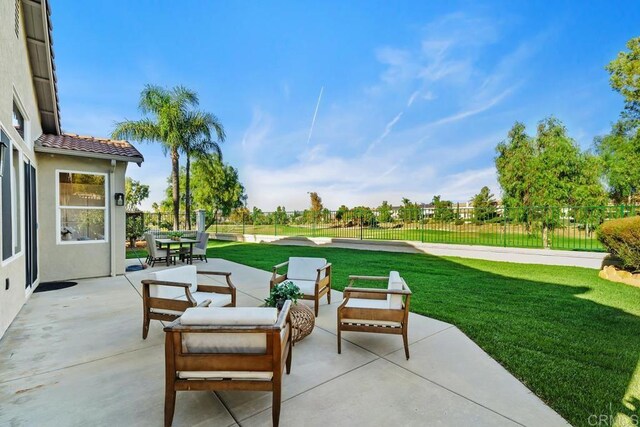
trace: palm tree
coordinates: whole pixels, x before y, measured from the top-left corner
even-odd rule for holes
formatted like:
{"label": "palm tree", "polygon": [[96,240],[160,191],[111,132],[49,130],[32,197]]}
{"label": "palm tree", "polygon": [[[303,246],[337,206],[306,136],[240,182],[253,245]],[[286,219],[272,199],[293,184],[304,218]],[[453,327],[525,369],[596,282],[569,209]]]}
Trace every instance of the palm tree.
{"label": "palm tree", "polygon": [[[187,226],[191,229],[191,200],[190,171],[191,157],[194,155],[202,157],[212,154],[221,159],[222,155],[219,143],[224,142],[226,136],[223,126],[216,116],[210,113],[206,113],[197,111],[189,115],[190,130],[184,136],[184,141],[180,148],[186,156],[186,163],[185,174],[186,178],[185,187],[185,205]],[[212,130],[216,133],[217,141],[212,139]]]}
{"label": "palm tree", "polygon": [[172,163],[173,211],[174,215],[173,228],[179,229],[180,188],[179,183],[179,159],[180,151],[189,144],[185,142],[195,138],[210,139],[211,134],[210,127],[213,116],[193,110],[200,104],[196,93],[182,86],[177,86],[171,89],[167,89],[154,85],[146,85],[140,95],[139,108],[142,113],[149,116],[136,121],[127,120],[117,123],[111,137],[119,139],[129,139],[148,142],[156,142],[161,144],[165,155],[170,154]]}

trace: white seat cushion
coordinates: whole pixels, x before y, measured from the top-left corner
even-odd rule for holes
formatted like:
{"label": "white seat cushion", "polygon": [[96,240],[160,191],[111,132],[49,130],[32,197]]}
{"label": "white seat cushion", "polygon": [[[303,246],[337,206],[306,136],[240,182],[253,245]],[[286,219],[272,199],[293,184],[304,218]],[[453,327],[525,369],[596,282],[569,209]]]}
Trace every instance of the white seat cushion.
{"label": "white seat cushion", "polygon": [[[197,271],[196,266],[189,265],[180,267],[161,270],[150,274],[150,279],[153,280],[174,282],[185,283],[189,283],[191,292],[194,293],[197,291]],[[150,285],[150,297],[174,299],[185,295],[184,289],[180,287],[154,285]]]}
{"label": "white seat cushion", "polygon": [[[390,290],[402,290],[404,282],[397,271],[391,271],[389,275],[388,288]],[[402,295],[388,295],[387,297],[388,307],[392,309],[402,309]]]}
{"label": "white seat cushion", "polygon": [[178,371],[178,377],[182,379],[212,379],[210,380],[220,379],[257,380],[263,380],[267,381],[271,380],[273,376],[273,372],[257,371]]}
{"label": "white seat cushion", "polygon": [[317,278],[318,272],[317,270],[325,266],[327,263],[326,259],[322,258],[294,257],[290,257],[287,272],[287,279],[293,279],[315,281]]}
{"label": "white seat cushion", "polygon": [[315,294],[315,280],[309,281],[311,280],[304,280],[296,279],[294,280],[288,280],[291,282],[297,286],[298,286],[301,292],[306,296],[314,296]]}

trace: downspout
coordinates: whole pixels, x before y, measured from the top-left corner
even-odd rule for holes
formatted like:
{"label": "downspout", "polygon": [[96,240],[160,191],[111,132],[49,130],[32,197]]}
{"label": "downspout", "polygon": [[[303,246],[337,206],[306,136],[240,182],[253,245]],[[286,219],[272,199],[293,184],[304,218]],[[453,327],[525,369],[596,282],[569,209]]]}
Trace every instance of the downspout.
{"label": "downspout", "polygon": [[109,237],[110,251],[110,276],[114,277],[116,274],[116,261],[115,220],[115,171],[117,163],[116,160],[111,159],[111,166],[109,176],[109,224],[109,231],[110,239]]}

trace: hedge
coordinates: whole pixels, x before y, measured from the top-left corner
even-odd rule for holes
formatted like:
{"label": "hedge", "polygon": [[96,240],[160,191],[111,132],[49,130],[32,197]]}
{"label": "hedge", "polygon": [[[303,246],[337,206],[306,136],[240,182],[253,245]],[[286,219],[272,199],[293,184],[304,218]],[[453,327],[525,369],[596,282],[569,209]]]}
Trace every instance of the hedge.
{"label": "hedge", "polygon": [[618,257],[622,262],[624,267],[635,271],[640,270],[640,216],[630,217],[606,221],[600,227],[598,231],[598,239],[611,254]]}

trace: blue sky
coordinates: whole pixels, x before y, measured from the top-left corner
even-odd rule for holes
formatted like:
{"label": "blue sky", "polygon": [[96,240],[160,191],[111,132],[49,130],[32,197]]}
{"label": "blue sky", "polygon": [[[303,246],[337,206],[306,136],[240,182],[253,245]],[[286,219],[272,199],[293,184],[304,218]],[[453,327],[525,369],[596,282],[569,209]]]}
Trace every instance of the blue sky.
{"label": "blue sky", "polygon": [[[137,106],[139,92],[147,82],[170,87],[180,83],[198,92],[202,109],[215,113],[224,124],[228,137],[223,146],[224,159],[238,168],[249,195],[248,204],[270,210],[281,204],[292,210],[308,207],[308,191],[318,191],[327,207],[336,208],[341,204],[378,206],[384,199],[397,205],[402,197],[425,203],[436,193],[455,201],[465,201],[487,184],[498,194],[494,165],[495,147],[516,120],[524,122],[532,133],[538,121],[552,114],[562,120],[582,147],[590,148],[594,136],[605,133],[622,108],[622,99],[610,89],[604,67],[631,37],[640,35],[640,4],[634,1],[526,2],[522,1],[450,2],[401,1],[235,2],[103,1],[80,6],[72,0],[52,0],[52,15],[63,130],[74,133],[109,136],[115,121],[140,118]],[[144,207],[162,198],[171,163],[156,145],[136,143],[147,159],[141,168],[131,165],[127,174],[151,186],[151,197]],[[309,133],[321,87],[323,92],[310,140]]]}

